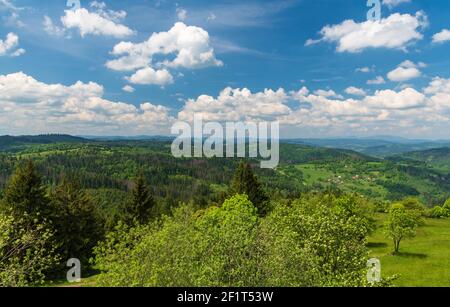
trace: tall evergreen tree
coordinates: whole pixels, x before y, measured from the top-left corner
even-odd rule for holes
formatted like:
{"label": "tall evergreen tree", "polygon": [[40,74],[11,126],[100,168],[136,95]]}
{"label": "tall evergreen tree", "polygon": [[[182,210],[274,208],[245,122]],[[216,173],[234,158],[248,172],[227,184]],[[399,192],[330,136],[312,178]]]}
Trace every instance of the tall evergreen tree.
{"label": "tall evergreen tree", "polygon": [[45,194],[45,187],[43,186],[41,177],[32,161],[28,159],[28,161],[20,163],[17,167],[15,172],[9,181],[4,192],[4,197],[0,207],[2,211],[18,219],[31,222],[42,222],[49,215],[50,211],[49,202]]}
{"label": "tall evergreen tree", "polygon": [[136,178],[132,192],[131,199],[126,205],[125,210],[126,222],[129,224],[138,224],[143,225],[148,223],[151,219],[154,213],[155,208],[156,204],[153,195],[143,174],[141,174]]}
{"label": "tall evergreen tree", "polygon": [[88,195],[74,182],[64,178],[59,186],[51,193],[52,217],[52,223],[55,230],[55,240],[59,243],[58,251],[63,261],[64,262],[71,258],[78,258],[84,266],[88,265],[93,249],[102,238],[103,233],[103,229],[98,211],[95,205]]}
{"label": "tall evergreen tree", "polygon": [[[41,177],[32,161],[28,160],[19,164],[7,185],[4,193],[4,197],[0,204],[0,215],[9,216],[13,222],[6,235],[13,239],[2,247],[1,253],[5,253],[13,256],[10,260],[5,262],[6,266],[25,268],[22,272],[18,269],[15,273],[15,278],[19,278],[26,283],[34,283],[39,279],[43,279],[48,272],[47,271],[59,259],[55,253],[55,242],[53,236],[53,231],[49,219],[51,212],[50,204],[49,200],[46,196],[45,187],[42,183]],[[37,235],[40,238],[32,238]]]}
{"label": "tall evergreen tree", "polygon": [[268,210],[268,203],[269,199],[267,195],[263,189],[258,179],[254,173],[250,164],[246,162],[242,161],[237,169],[232,182],[231,186],[231,190],[232,194],[246,194],[249,199],[258,210],[259,215],[263,216],[267,214]]}

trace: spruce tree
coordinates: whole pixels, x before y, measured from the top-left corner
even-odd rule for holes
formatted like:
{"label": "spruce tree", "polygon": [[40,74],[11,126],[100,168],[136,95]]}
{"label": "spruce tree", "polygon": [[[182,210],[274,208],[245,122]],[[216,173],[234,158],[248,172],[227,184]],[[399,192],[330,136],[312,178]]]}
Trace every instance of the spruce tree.
{"label": "spruce tree", "polygon": [[258,210],[259,215],[263,216],[267,214],[268,210],[268,203],[269,199],[267,195],[263,189],[258,179],[253,172],[251,165],[249,163],[242,161],[237,169],[232,182],[231,186],[231,190],[232,194],[246,194],[249,199]]}
{"label": "spruce tree", "polygon": [[44,221],[50,213],[49,202],[45,194],[45,187],[43,186],[41,177],[32,161],[28,159],[28,161],[20,163],[8,183],[4,192],[4,197],[0,207],[2,211],[18,219],[31,223],[35,223]]}
{"label": "spruce tree", "polygon": [[141,174],[136,178],[133,189],[131,193],[131,200],[126,204],[125,210],[126,222],[129,224],[136,224],[143,225],[148,223],[151,219],[153,215],[156,204],[152,193],[149,188],[145,177]]}
{"label": "spruce tree", "polygon": [[[55,253],[55,243],[53,235],[53,229],[50,222],[51,209],[41,177],[32,161],[30,160],[19,163],[14,173],[8,182],[4,193],[4,197],[0,204],[0,215],[9,216],[13,222],[6,235],[14,239],[3,247],[1,252],[13,255],[11,265],[26,268],[23,282],[30,283],[36,282],[36,278],[44,278],[48,270],[59,259]],[[16,274],[21,275],[20,270],[16,270]],[[39,238],[33,238],[33,236],[39,236]]]}
{"label": "spruce tree", "polygon": [[102,238],[103,230],[98,209],[90,198],[84,191],[79,188],[78,184],[65,178],[62,181],[51,194],[52,218],[52,222],[55,233],[55,239],[58,243],[58,251],[63,261],[64,262],[71,258],[78,258],[84,266],[88,265],[93,249]]}

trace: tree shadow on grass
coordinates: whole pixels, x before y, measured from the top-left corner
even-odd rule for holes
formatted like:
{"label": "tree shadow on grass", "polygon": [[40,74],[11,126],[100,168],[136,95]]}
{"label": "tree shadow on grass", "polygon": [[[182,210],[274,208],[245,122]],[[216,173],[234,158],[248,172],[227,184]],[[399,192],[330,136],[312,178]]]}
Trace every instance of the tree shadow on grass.
{"label": "tree shadow on grass", "polygon": [[381,242],[370,242],[366,244],[367,248],[385,248],[389,245],[387,243]]}

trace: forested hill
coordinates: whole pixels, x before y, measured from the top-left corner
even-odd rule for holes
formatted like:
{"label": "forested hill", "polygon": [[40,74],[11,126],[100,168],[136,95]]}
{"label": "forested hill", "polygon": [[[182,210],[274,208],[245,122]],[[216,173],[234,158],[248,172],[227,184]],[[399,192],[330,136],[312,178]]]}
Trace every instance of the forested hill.
{"label": "forested hill", "polygon": [[11,136],[7,135],[5,136],[0,136],[0,151],[10,151],[20,149],[26,145],[41,144],[69,143],[83,143],[88,142],[87,140],[82,138],[69,135],[57,134],[47,134],[49,135],[26,136]]}
{"label": "forested hill", "polygon": [[[60,181],[62,177],[68,176],[80,182],[82,187],[89,190],[107,206],[120,206],[136,175],[143,173],[153,188],[156,198],[166,205],[171,206],[183,202],[193,201],[199,205],[222,201],[226,195],[229,185],[240,159],[176,159],[170,153],[171,142],[160,140],[108,140],[104,141],[92,140],[64,135],[44,135],[31,137],[0,137],[0,169],[0,193],[13,171],[19,160],[30,158],[35,161],[47,184],[51,186]],[[376,158],[350,150],[327,148],[297,144],[282,143],[280,147],[280,166],[275,170],[263,170],[259,168],[259,160],[250,160],[265,189],[274,197],[291,198],[311,190],[316,191],[327,189],[358,193],[379,201],[388,201],[399,200],[409,196],[418,196],[428,205],[439,204],[450,196],[450,163],[442,158],[440,168],[421,161],[409,159],[386,159]]]}
{"label": "forested hill", "polygon": [[388,137],[381,137],[379,138],[346,138],[324,139],[295,139],[285,141],[287,142],[295,144],[300,144],[325,148],[338,148],[356,151],[368,155],[382,158],[399,154],[401,155],[407,153],[415,151],[421,151],[444,147],[450,147],[450,140],[412,140],[400,138]]}
{"label": "forested hill", "polygon": [[397,161],[415,161],[422,162],[431,167],[441,170],[450,172],[450,147],[443,147],[441,148],[436,148],[427,150],[410,152],[400,155],[396,155],[389,157],[390,160]]}

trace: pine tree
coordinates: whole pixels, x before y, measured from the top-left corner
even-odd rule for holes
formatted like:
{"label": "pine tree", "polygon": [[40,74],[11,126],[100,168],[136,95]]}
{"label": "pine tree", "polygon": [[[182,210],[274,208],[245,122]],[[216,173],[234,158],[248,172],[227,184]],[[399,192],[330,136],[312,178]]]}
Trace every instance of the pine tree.
{"label": "pine tree", "polygon": [[258,210],[259,215],[263,216],[267,214],[268,210],[268,203],[269,199],[266,193],[262,188],[260,183],[258,179],[253,172],[252,168],[249,163],[242,161],[239,166],[234,176],[231,186],[231,190],[232,194],[246,194],[249,199]]}
{"label": "pine tree", "polygon": [[63,262],[71,258],[78,258],[84,266],[88,265],[93,249],[102,238],[103,230],[101,222],[97,208],[90,198],[84,191],[80,189],[76,183],[63,177],[62,183],[51,193],[52,218],[52,222],[55,233],[55,238],[59,246],[58,250]]}
{"label": "pine tree", "polygon": [[134,187],[131,194],[131,199],[126,206],[125,210],[126,222],[129,224],[138,224],[143,225],[148,223],[151,219],[153,215],[156,204],[152,193],[149,188],[145,177],[141,174],[136,178]]}
{"label": "pine tree", "polygon": [[50,214],[49,202],[45,194],[45,188],[42,184],[42,180],[34,164],[30,159],[24,163],[19,164],[15,172],[9,181],[4,192],[4,197],[0,207],[2,211],[18,219],[30,222],[31,223],[42,222]]}
{"label": "pine tree", "polygon": [[[54,252],[55,248],[55,243],[53,235],[53,229],[49,220],[51,212],[50,204],[45,192],[45,187],[42,183],[41,177],[32,161],[20,162],[8,183],[4,193],[4,197],[0,205],[0,215],[9,216],[14,221],[8,231],[7,236],[14,239],[3,247],[2,253],[6,250],[8,255],[14,255],[13,260],[15,266],[26,268],[29,266],[29,270],[23,273],[24,282],[31,283],[36,282],[36,278],[44,278],[48,270],[59,259]],[[17,277],[21,274],[19,270],[16,270]],[[34,240],[33,236],[40,236]]]}

